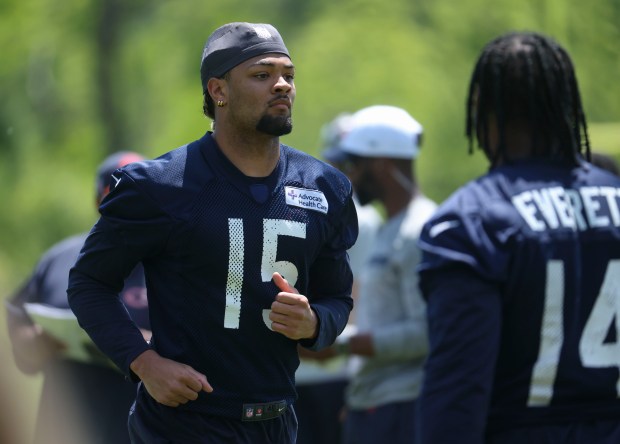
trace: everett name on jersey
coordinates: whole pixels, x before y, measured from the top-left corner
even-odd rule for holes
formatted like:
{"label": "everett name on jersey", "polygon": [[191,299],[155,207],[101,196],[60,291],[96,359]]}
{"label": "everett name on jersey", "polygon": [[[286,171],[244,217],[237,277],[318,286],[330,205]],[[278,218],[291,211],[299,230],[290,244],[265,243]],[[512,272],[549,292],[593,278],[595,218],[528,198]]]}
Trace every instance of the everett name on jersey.
{"label": "everett name on jersey", "polygon": [[[472,401],[468,408],[488,413],[487,430],[511,428],[519,425],[620,417],[620,185],[620,178],[587,163],[571,168],[534,161],[525,161],[497,168],[462,188],[442,206],[425,228],[420,243],[425,255],[419,269],[423,280],[426,273],[463,267],[473,270],[481,280],[496,288],[502,313],[489,309],[487,315],[502,317],[498,325],[499,351],[483,366],[494,370],[489,405],[474,393],[463,395],[461,401],[471,395]],[[481,351],[489,346],[489,336],[481,335],[473,323],[458,329]],[[470,359],[471,368],[451,367],[454,374],[485,374],[479,368],[474,372],[477,359]],[[442,319],[445,324],[468,322],[457,318],[451,320]],[[442,362],[435,362],[435,367],[442,368]],[[429,323],[434,322],[431,311]],[[481,388],[486,382],[478,381]]]}

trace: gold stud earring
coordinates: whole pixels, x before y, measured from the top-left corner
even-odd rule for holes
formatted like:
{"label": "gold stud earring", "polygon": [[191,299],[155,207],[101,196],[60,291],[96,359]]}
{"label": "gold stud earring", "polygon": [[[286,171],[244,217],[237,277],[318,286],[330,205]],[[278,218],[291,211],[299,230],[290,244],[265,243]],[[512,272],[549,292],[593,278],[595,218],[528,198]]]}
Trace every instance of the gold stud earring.
{"label": "gold stud earring", "polygon": [[219,107],[223,107],[225,106],[225,102],[222,100],[218,100],[217,102],[217,106]]}

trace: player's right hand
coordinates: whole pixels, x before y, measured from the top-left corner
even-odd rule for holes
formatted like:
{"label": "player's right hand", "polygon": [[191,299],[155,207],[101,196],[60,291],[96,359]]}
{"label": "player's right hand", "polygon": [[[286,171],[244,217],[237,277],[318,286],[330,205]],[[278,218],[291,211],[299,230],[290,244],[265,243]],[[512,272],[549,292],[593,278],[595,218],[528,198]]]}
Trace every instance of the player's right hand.
{"label": "player's right hand", "polygon": [[195,370],[191,366],[168,359],[161,356],[153,350],[148,350],[136,358],[131,364],[131,369],[141,380],[149,394],[158,402],[169,407],[177,407],[190,401],[197,399],[200,391],[212,392],[213,390],[205,375]]}

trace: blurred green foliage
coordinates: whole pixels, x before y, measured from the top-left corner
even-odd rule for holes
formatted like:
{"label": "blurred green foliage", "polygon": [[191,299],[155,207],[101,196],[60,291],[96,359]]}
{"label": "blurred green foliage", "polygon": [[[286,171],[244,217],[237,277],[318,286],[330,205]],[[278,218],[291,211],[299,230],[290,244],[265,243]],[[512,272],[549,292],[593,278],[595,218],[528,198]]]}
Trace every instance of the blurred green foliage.
{"label": "blurred green foliage", "polygon": [[202,46],[209,33],[222,23],[238,20],[273,23],[283,34],[297,68],[298,95],[294,111],[295,131],[282,141],[319,156],[319,127],[341,111],[352,111],[371,104],[391,104],[406,108],[425,126],[425,144],[418,168],[421,184],[428,195],[440,201],[458,186],[486,169],[482,155],[468,157],[463,131],[465,90],[473,63],[482,46],[494,36],[512,29],[533,29],[552,35],[570,51],[576,66],[590,123],[603,123],[600,141],[593,131],[593,145],[612,152],[617,149],[620,129],[608,123],[620,121],[620,88],[616,81],[620,74],[620,1],[532,0],[471,0],[465,3],[446,0],[397,0],[387,3],[376,0],[310,0],[303,2],[288,0],[228,0],[220,4],[190,0],[167,1],[71,0],[60,2],[49,0],[5,0],[0,8],[0,40],[3,50],[0,90],[0,171],[5,185],[0,190],[4,211],[0,213],[0,289],[9,289],[26,276],[41,251],[68,234],[88,229],[95,219],[92,184],[95,166],[110,152],[128,148],[152,157],[196,138],[209,128],[210,122],[202,116],[199,63]]}
{"label": "blurred green foliage", "polygon": [[284,37],[295,64],[298,93],[294,111],[295,130],[282,142],[320,156],[320,127],[342,111],[353,111],[372,104],[389,104],[407,108],[425,127],[425,142],[417,168],[422,187],[429,196],[440,201],[466,181],[485,171],[486,165],[482,155],[469,156],[464,135],[464,100],[470,72],[481,47],[494,36],[510,30],[537,30],[555,37],[572,54],[590,126],[592,146],[620,158],[620,19],[620,0],[519,0],[469,0],[463,3],[450,0],[305,0],[227,0],[216,3],[196,0],[64,0],[4,0],[0,5],[0,175],[3,185],[0,189],[0,292],[7,296],[28,275],[42,251],[64,236],[89,229],[96,218],[93,181],[95,167],[108,153],[126,148],[153,157],[201,136],[211,125],[203,115],[199,65],[203,43],[213,29],[230,20],[274,23]]}

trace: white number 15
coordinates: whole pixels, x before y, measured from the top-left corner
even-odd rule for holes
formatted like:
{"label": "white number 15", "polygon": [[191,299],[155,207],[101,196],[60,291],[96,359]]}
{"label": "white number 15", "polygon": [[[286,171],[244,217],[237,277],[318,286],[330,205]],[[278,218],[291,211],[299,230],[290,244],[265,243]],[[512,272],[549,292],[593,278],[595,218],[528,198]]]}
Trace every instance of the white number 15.
{"label": "white number 15", "polygon": [[[263,282],[270,281],[274,272],[278,272],[285,277],[291,286],[295,286],[298,276],[298,269],[293,263],[286,261],[276,261],[277,253],[277,247],[279,236],[289,236],[306,239],[306,224],[294,221],[275,219],[263,219],[263,239],[261,269],[261,277]],[[228,275],[226,289],[226,305],[224,315],[224,328],[238,329],[242,303],[241,299],[242,295],[244,268],[244,233],[243,220],[232,218],[228,220],[229,236],[229,246]],[[268,318],[269,310],[263,310],[263,318],[267,327],[272,328],[265,318]]]}

